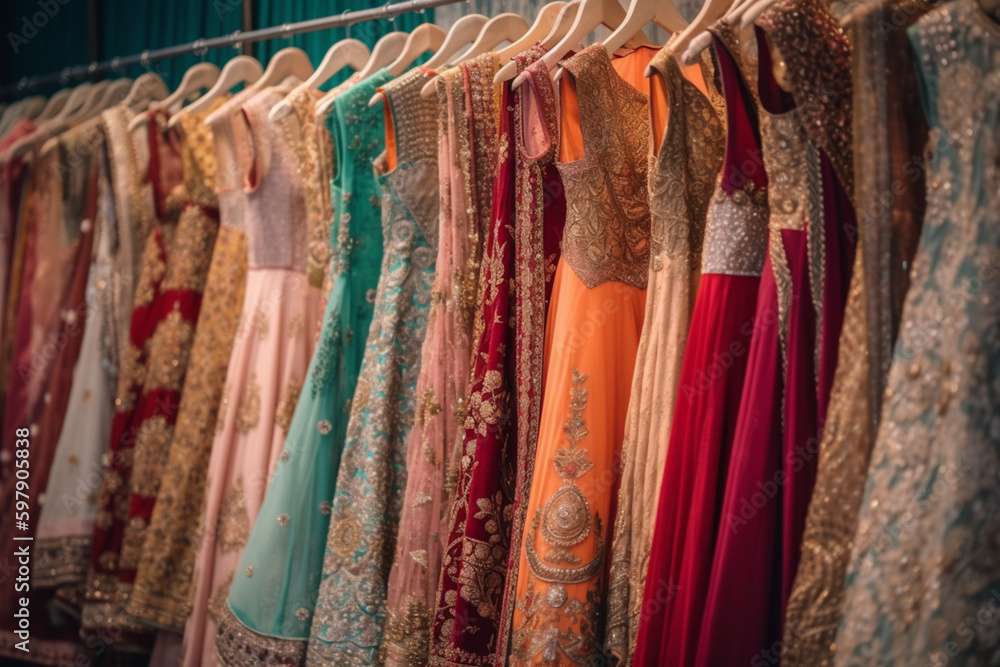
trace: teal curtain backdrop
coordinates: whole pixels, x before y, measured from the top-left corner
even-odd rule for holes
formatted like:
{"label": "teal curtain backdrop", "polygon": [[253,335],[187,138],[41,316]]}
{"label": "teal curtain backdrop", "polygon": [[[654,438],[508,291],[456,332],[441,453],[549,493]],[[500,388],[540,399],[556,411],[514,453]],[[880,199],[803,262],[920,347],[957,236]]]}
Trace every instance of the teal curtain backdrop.
{"label": "teal curtain backdrop", "polygon": [[[252,28],[257,29],[385,5],[383,0],[0,0],[5,7],[0,20],[5,43],[0,48],[0,83],[14,83],[22,77],[46,74],[96,59],[103,60],[186,42],[229,34],[242,29],[245,2],[251,2]],[[370,46],[382,35],[393,30],[408,31],[423,22],[433,20],[433,9],[417,13],[355,25],[348,29],[333,29],[252,44],[252,53],[265,64],[273,53],[288,46],[296,46],[306,51],[317,66],[329,47],[347,33]],[[151,69],[160,73],[171,87],[176,85],[187,68],[202,60],[222,64],[239,53],[233,48],[208,50],[203,56],[189,55],[152,64]],[[89,22],[96,19],[97,44],[89,42]],[[125,74],[135,76],[144,71],[138,65]]]}

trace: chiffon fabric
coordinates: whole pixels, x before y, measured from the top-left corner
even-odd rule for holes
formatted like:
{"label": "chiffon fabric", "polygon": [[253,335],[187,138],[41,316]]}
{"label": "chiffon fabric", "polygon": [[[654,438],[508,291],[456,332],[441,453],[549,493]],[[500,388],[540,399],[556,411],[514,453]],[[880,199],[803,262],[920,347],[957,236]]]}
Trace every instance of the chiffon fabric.
{"label": "chiffon fabric", "polygon": [[[318,340],[284,446],[232,584],[215,643],[221,664],[242,665],[250,653],[262,664],[300,664],[304,661],[313,610],[318,592],[335,483],[346,432],[346,421],[363,356],[364,332],[371,326],[373,298],[382,252],[379,188],[371,164],[384,147],[380,108],[368,108],[370,98],[391,76],[383,69],[337,96],[328,120],[338,167],[330,186],[335,210],[330,237],[335,277],[326,305]],[[311,108],[301,105],[292,111],[299,114],[301,133],[317,132]],[[319,186],[323,180],[319,173],[310,174],[309,182]],[[284,526],[274,519],[282,514],[290,518]]]}
{"label": "chiffon fabric", "polygon": [[[854,123],[856,159],[855,200],[865,204],[859,207],[857,249],[840,343],[840,357],[852,361],[838,365],[820,447],[816,479],[803,536],[801,560],[787,608],[781,659],[784,665],[825,666],[833,664],[837,626],[843,606],[845,577],[880,417],[884,389],[899,326],[904,297],[910,285],[909,268],[913,260],[924,214],[926,195],[926,170],[911,168],[923,163],[923,152],[927,139],[927,124],[920,107],[917,73],[905,30],[884,33],[886,22],[905,14],[908,25],[915,22],[932,7],[922,2],[873,0],[853,9],[845,24],[853,46]],[[892,191],[891,201],[883,198]]]}
{"label": "chiffon fabric", "polygon": [[104,459],[104,470],[81,625],[86,629],[118,627],[136,635],[146,635],[150,630],[125,613],[174,425],[202,295],[218,225],[217,201],[210,186],[215,170],[211,132],[194,118],[179,129],[169,129],[164,111],[150,111],[146,117],[150,149],[149,178],[153,188],[156,218],[142,251],[127,344],[121,354],[110,445]]}
{"label": "chiffon fabric", "polygon": [[[92,253],[96,211],[97,171],[92,153],[76,171],[67,172],[58,168],[67,157],[100,136],[99,124],[93,121],[60,136],[35,159],[32,169],[36,206],[21,233],[29,234],[14,349],[15,353],[11,369],[2,452],[4,460],[0,506],[10,519],[0,524],[0,535],[16,548],[39,536],[38,518],[45,505],[47,484],[68,402],[74,367],[80,351],[87,312],[86,290]],[[36,585],[14,594],[13,569],[10,574],[11,594],[2,598],[3,620],[0,624],[0,654],[13,658],[24,654],[15,648],[19,623],[14,614],[22,597],[27,598],[33,651],[51,660],[71,661],[77,643],[66,627],[56,628],[46,612],[53,591]],[[44,573],[59,554],[48,541],[43,552],[33,551],[35,572]],[[16,472],[30,470],[25,488]]]}
{"label": "chiffon fabric", "polygon": [[[38,519],[36,585],[54,588],[60,604],[79,610],[85,589],[102,477],[102,457],[109,444],[120,353],[128,329],[135,279],[136,252],[153,218],[152,198],[143,197],[151,188],[141,186],[140,152],[126,128],[134,109],[124,103],[104,112],[101,119],[102,140],[96,144],[98,183],[94,235],[94,255],[88,279],[86,319],[66,412],[48,480],[50,488],[64,489],[58,500],[45,504]],[[116,164],[134,166],[130,168],[116,168]]]}
{"label": "chiffon fabric", "polygon": [[700,278],[706,214],[724,153],[723,128],[718,107],[722,103],[711,82],[715,73],[708,53],[701,62],[681,72],[669,43],[650,63],[657,74],[651,81],[653,97],[667,98],[666,119],[657,114],[659,104],[653,106],[652,122],[655,141],[661,141],[655,156],[650,159],[651,248],[646,309],[631,389],[621,464],[621,483],[611,551],[605,648],[623,664],[630,664],[635,649],[645,580],[656,523],[645,519],[655,512],[681,375],[687,339]]}
{"label": "chiffon fabric", "polygon": [[990,664],[1000,655],[1000,636],[992,626],[1000,582],[995,553],[1000,540],[996,519],[1000,465],[998,426],[1000,383],[1000,309],[990,281],[996,279],[1000,246],[1000,166],[996,129],[1000,124],[997,73],[1000,69],[1000,25],[973,0],[960,0],[930,11],[908,30],[917,66],[923,108],[930,128],[927,209],[888,382],[846,579],[844,606],[837,634],[836,665]]}
{"label": "chiffon fabric", "polygon": [[734,30],[727,24],[714,24],[713,40],[725,98],[726,136],[721,178],[708,207],[701,261],[702,273],[680,376],[680,388],[669,438],[653,543],[650,554],[634,663],[638,665],[690,665],[694,662],[720,516],[722,498],[747,366],[747,353],[751,342],[760,276],[765,260],[768,235],[767,178],[760,164],[760,132],[756,101],[739,71],[742,50]]}
{"label": "chiffon fabric", "polygon": [[269,123],[268,111],[290,91],[285,87],[265,88],[241,106],[248,130],[245,139],[249,144],[238,153],[249,157],[243,187],[246,194],[245,224],[248,246],[248,267],[241,318],[230,357],[207,474],[208,483],[199,534],[199,550],[195,561],[193,607],[184,631],[183,665],[190,667],[217,662],[215,644],[217,625],[223,617],[229,588],[288,431],[311,356],[322,273],[310,273],[309,241],[317,231],[310,228],[298,151],[284,139],[286,117]]}
{"label": "chiffon fabric", "polygon": [[[851,131],[850,46],[840,26],[823,3],[812,0],[791,0],[774,5],[758,20],[759,94],[769,119],[763,124],[764,167],[769,177],[770,236],[767,257],[758,297],[754,332],[736,427],[705,612],[697,645],[699,665],[732,664],[771,657],[782,636],[785,607],[797,568],[806,515],[816,469],[817,452],[830,394],[853,256],[856,223],[848,192],[854,191]],[[792,93],[782,92],[772,72],[771,46],[786,62],[784,83]]]}
{"label": "chiffon fabric", "polygon": [[307,652],[307,664],[368,665],[374,662],[381,642],[385,611],[385,594],[406,478],[404,445],[416,411],[415,387],[420,370],[420,351],[425,335],[435,270],[439,208],[435,100],[420,98],[407,106],[396,108],[390,97],[391,131],[387,138],[387,152],[374,163],[382,195],[383,260],[374,303],[374,312],[347,428],[347,437],[336,482],[319,591]]}
{"label": "chiffon fabric", "polygon": [[562,63],[569,75],[562,88],[560,172],[566,192],[567,211],[560,259],[556,269],[546,334],[546,380],[535,461],[519,563],[509,664],[585,665],[600,660],[606,599],[605,563],[617,492],[618,458],[623,438],[634,363],[642,327],[650,245],[647,184],[649,97],[637,87],[647,85],[641,75],[657,50],[643,46],[613,61],[602,44],[593,44]]}
{"label": "chiffon fabric", "polygon": [[[498,129],[499,97],[492,79],[498,69],[496,55],[489,53],[442,74],[437,80],[439,119],[438,163],[441,213],[439,219],[436,274],[416,390],[417,408],[406,446],[406,484],[387,592],[385,631],[381,661],[388,665],[424,665],[428,659],[432,611],[435,607],[449,510],[456,483],[455,455],[476,399],[469,394],[474,319],[478,331],[483,329],[483,316],[473,317],[481,294],[490,287],[479,282],[484,240],[491,222],[492,187],[496,174],[497,145],[493,140]],[[385,88],[395,110],[412,105],[430,74],[415,73]]]}
{"label": "chiffon fabric", "polygon": [[[206,282],[173,437],[169,445],[161,482],[127,612],[157,626],[181,632],[191,607],[194,562],[198,547],[196,526],[200,520],[205,498],[206,474],[222,391],[241,311],[247,272],[247,248],[243,225],[245,197],[238,185],[239,163],[227,110],[239,104],[253,93],[247,88],[222,104],[204,121],[211,127],[218,171],[214,181],[219,207],[220,224]],[[219,114],[227,114],[223,121],[213,121]]]}

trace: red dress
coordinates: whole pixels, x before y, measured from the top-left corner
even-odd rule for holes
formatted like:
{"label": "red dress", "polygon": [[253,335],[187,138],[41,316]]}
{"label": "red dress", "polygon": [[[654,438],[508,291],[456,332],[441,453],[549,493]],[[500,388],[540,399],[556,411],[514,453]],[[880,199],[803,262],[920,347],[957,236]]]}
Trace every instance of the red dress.
{"label": "red dress", "polygon": [[200,144],[211,140],[207,126],[184,124],[201,132],[182,138],[177,131],[167,130],[164,112],[149,112],[150,161],[149,174],[153,186],[157,218],[145,243],[133,305],[128,344],[119,373],[109,451],[105,465],[81,624],[86,629],[115,627],[142,635],[152,631],[124,612],[136,572],[178,412],[187,363],[218,226],[218,212],[213,191],[214,156]]}
{"label": "red dress", "polygon": [[[850,146],[850,49],[838,23],[818,0],[784,0],[758,20],[768,31],[758,30],[761,106],[770,113],[763,135],[764,159],[770,182],[769,199],[771,211],[769,254],[757,302],[757,321],[764,325],[752,342],[737,426],[696,664],[708,667],[772,659],[780,653],[784,610],[797,569],[805,518],[815,476],[819,443],[837,359],[837,348],[854,251],[855,216],[846,193],[852,189]],[[786,61],[792,95],[780,90],[773,75],[768,39],[774,42]]]}
{"label": "red dress", "polygon": [[760,144],[756,106],[734,60],[741,53],[735,32],[726,24],[716,27],[715,47],[726,104],[727,136],[721,181],[708,210],[702,259],[702,275],[687,342],[659,501],[634,661],[634,665],[688,665],[694,662],[720,513],[722,496],[751,343],[758,290],[766,253],[768,213],[766,197],[767,178],[759,162]]}

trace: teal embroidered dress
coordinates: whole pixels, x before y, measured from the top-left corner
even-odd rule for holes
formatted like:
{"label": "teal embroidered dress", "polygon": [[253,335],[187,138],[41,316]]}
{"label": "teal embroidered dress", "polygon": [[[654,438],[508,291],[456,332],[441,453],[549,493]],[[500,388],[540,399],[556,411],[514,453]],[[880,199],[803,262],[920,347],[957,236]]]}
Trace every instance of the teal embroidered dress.
{"label": "teal embroidered dress", "polygon": [[834,661],[837,666],[870,665],[996,665],[1000,659],[1000,633],[997,626],[1000,592],[1000,520],[1000,289],[1000,75],[1000,25],[980,8],[976,0],[955,0],[926,14],[908,32],[916,54],[926,116],[930,127],[927,208],[885,396],[879,432],[872,456],[849,569]]}
{"label": "teal embroidered dress", "polygon": [[314,615],[306,662],[310,665],[375,665],[384,621],[386,588],[406,480],[405,445],[415,412],[415,389],[420,366],[420,353],[432,297],[437,243],[439,202],[437,151],[436,101],[419,96],[421,70],[416,70],[384,87],[391,112],[390,136],[394,135],[395,155],[383,155],[375,164],[383,191],[382,214],[385,253],[375,301],[375,312],[368,338],[362,369],[351,408],[347,439],[337,481],[323,567],[323,577]]}
{"label": "teal embroidered dress", "polygon": [[[304,659],[313,609],[318,591],[331,509],[351,403],[364,354],[365,335],[371,324],[383,247],[381,229],[381,188],[372,170],[373,161],[384,149],[383,111],[380,104],[370,109],[367,104],[378,88],[392,78],[385,68],[338,95],[326,123],[333,143],[331,197],[334,218],[330,238],[332,253],[330,275],[332,282],[319,333],[319,338],[285,443],[256,522],[236,572],[217,637],[218,658],[229,666],[301,664]],[[303,132],[315,132],[310,111],[301,119]]]}

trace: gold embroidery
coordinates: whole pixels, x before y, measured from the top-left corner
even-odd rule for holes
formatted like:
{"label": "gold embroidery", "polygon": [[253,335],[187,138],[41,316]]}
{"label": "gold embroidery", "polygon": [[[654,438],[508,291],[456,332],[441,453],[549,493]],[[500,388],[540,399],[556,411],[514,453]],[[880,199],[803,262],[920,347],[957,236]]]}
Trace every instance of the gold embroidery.
{"label": "gold embroidery", "polygon": [[216,624],[220,624],[225,615],[225,611],[228,607],[227,602],[228,594],[234,578],[234,574],[230,573],[223,583],[217,587],[210,597],[208,607],[208,614]]}
{"label": "gold embroidery", "polygon": [[241,434],[246,434],[258,424],[259,420],[261,405],[260,392],[260,387],[255,374],[252,373],[245,386],[236,411],[236,428]]}
{"label": "gold embroidery", "polygon": [[220,550],[224,552],[235,551],[245,546],[251,530],[251,525],[245,501],[244,485],[242,477],[238,477],[226,493],[218,514],[216,541]]}
{"label": "gold embroidery", "polygon": [[163,389],[180,393],[187,368],[188,356],[195,329],[194,325],[184,317],[180,310],[180,303],[176,300],[171,311],[156,328],[147,345],[149,352],[148,369],[146,373],[145,390]]}
{"label": "gold embroidery", "polygon": [[567,211],[562,243],[563,256],[584,284],[592,288],[609,281],[619,281],[640,289],[646,288],[650,245],[649,233],[650,219],[647,185],[648,153],[648,98],[623,80],[612,67],[608,53],[599,43],[584,49],[562,63],[576,81],[580,111],[580,126],[587,156],[574,162],[558,164],[566,191]]}
{"label": "gold embroidery", "polygon": [[168,266],[162,286],[162,290],[188,290],[201,293],[204,288],[212,258],[212,253],[218,230],[218,222],[199,206],[188,206],[183,211],[178,222],[173,245],[170,249]]}
{"label": "gold embroidery", "polygon": [[165,416],[157,415],[144,420],[137,431],[133,454],[133,468],[131,478],[132,494],[155,498],[160,481],[162,469],[168,455],[174,426],[170,425]]}
{"label": "gold embroidery", "polygon": [[157,227],[146,239],[140,261],[139,279],[135,291],[133,307],[140,308],[151,304],[167,269],[166,260],[161,245],[161,236]]}
{"label": "gold embroidery", "polygon": [[297,382],[294,378],[290,378],[286,384],[284,391],[279,401],[275,415],[275,422],[282,430],[286,437],[287,436],[301,391],[301,383]]}
{"label": "gold embroidery", "polygon": [[383,650],[383,664],[416,667],[427,663],[431,624],[429,611],[423,602],[412,596],[408,596],[402,609],[389,611],[386,621]]}

